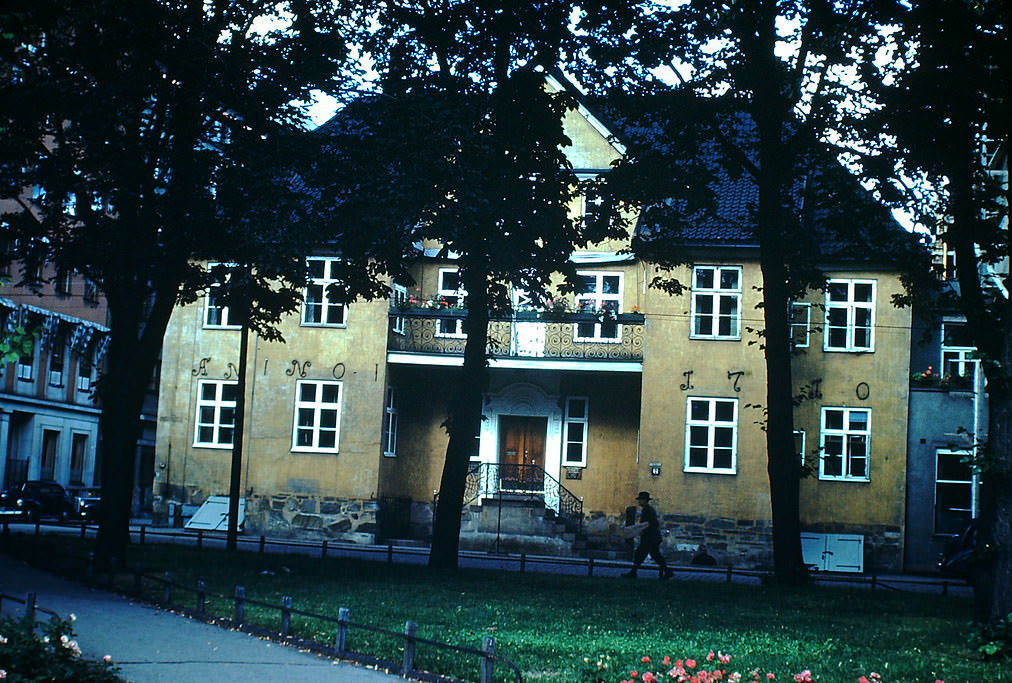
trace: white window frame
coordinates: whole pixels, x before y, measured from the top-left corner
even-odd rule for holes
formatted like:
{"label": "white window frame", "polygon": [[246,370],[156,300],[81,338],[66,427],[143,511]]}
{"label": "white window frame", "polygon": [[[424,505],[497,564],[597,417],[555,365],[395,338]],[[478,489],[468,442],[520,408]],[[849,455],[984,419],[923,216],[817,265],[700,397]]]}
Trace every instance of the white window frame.
{"label": "white window frame", "polygon": [[804,466],[805,462],[807,439],[806,431],[803,429],[795,429],[792,436],[796,437],[800,436],[800,448],[798,453],[801,466]]}
{"label": "white window frame", "polygon": [[[339,261],[335,258],[321,257],[307,257],[306,262],[307,270],[312,262],[323,262],[323,277],[309,277],[309,286],[317,286],[321,288],[321,298],[315,305],[319,307],[320,315],[320,322],[306,320],[310,310],[308,305],[309,293],[308,287],[303,289],[303,302],[300,326],[310,327],[347,328],[348,310],[347,303],[331,301],[328,292],[328,286],[338,281],[332,275],[333,265]],[[326,322],[329,312],[332,308],[340,310],[340,322]]]}
{"label": "white window frame", "polygon": [[[876,305],[877,293],[877,281],[870,279],[844,279],[834,278],[827,281],[825,291],[825,316],[823,328],[824,342],[823,350],[827,352],[848,352],[853,353],[874,352],[875,348]],[[841,329],[840,326],[830,326],[830,314],[831,310],[844,310],[846,315],[845,332],[845,346],[830,346],[830,339],[832,330]],[[869,310],[868,341],[868,346],[856,346],[854,342],[856,327],[856,310]],[[871,285],[871,302],[855,302],[854,292],[857,285]],[[847,301],[831,301],[830,292],[831,285],[842,285],[847,285]]]}
{"label": "white window frame", "polygon": [[[94,371],[94,365],[93,361],[82,353],[78,358],[76,385],[77,391],[87,392],[91,392],[92,380],[92,375]],[[88,373],[82,373],[82,364],[88,362]]]}
{"label": "white window frame", "polygon": [[[690,329],[689,337],[692,339],[736,341],[741,339],[741,327],[743,280],[743,266],[695,264],[692,270]],[[721,301],[729,296],[736,302],[734,315],[732,319],[733,329],[730,334],[720,334],[719,329],[721,317],[720,308]],[[720,286],[721,271],[735,271],[737,275],[737,288],[724,288]],[[710,317],[712,334],[697,333],[697,317]],[[711,271],[713,275],[713,287],[701,287],[698,283],[699,271]],[[698,302],[701,297],[709,298],[711,303],[711,312],[707,314],[698,312]]]}
{"label": "white window frame", "polygon": [[811,303],[805,302],[791,302],[789,306],[789,320],[791,344],[792,348],[808,348],[810,345],[811,321]]}
{"label": "white window frame", "polygon": [[[467,294],[459,277],[459,267],[443,267],[438,269],[437,276],[437,300],[444,298],[463,302]],[[443,338],[454,338],[463,339],[467,336],[463,329],[463,320],[457,320],[438,318],[435,322],[435,336]],[[454,289],[444,287],[444,276],[450,273],[458,274],[458,286]]]}
{"label": "white window frame", "polygon": [[[211,304],[215,297],[214,291],[222,286],[220,283],[214,283],[209,286],[205,296],[205,305],[203,315],[203,327],[206,329],[218,329],[237,330],[241,329],[241,325],[237,324],[232,324],[230,320],[230,310],[228,306],[224,304],[220,306]],[[210,313],[212,309],[219,309],[221,312],[221,324],[213,324],[209,322]],[[207,268],[209,271],[216,266],[223,265],[230,269],[235,264],[208,263]]]}
{"label": "white window frame", "polygon": [[956,358],[951,361],[960,368],[969,370],[968,374],[959,371],[960,376],[973,378],[976,372],[977,360],[974,356],[977,351],[976,347],[968,346],[946,345],[945,340],[945,329],[946,325],[957,326],[966,326],[966,322],[956,321],[943,321],[941,327],[939,373],[940,378],[950,374],[946,365],[946,354],[956,354]]}
{"label": "white window frame", "polygon": [[[589,396],[570,396],[566,398],[564,423],[563,424],[561,461],[563,467],[587,467],[587,461],[589,418]],[[570,444],[581,444],[581,456],[579,461],[571,461],[567,459]],[[569,424],[582,424],[582,438],[578,440],[569,440]],[[571,408],[573,402],[583,402],[583,417],[574,417]]]}
{"label": "white window frame", "polygon": [[[36,349],[34,343],[33,348],[29,356],[20,355],[16,363],[16,376],[18,380],[29,382],[34,381],[34,367],[36,355]],[[29,362],[25,363],[26,357]]]}
{"label": "white window frame", "polygon": [[[224,385],[238,386],[238,382],[234,380],[199,380],[197,385],[196,408],[194,416],[194,429],[193,448],[233,449],[235,434],[235,422],[234,418],[237,401],[227,401],[222,398]],[[223,423],[221,417],[221,411],[228,408],[233,408],[232,438],[228,443],[221,442],[219,437],[221,429],[230,427]],[[212,441],[205,442],[200,440],[200,431],[202,426],[209,426],[213,428]],[[204,423],[200,421],[201,411],[205,407],[213,408],[213,422]],[[208,385],[215,385],[214,399],[203,399],[203,388]]]}
{"label": "white window frame", "polygon": [[[819,462],[819,480],[870,482],[872,420],[872,410],[868,408],[856,408],[840,406],[826,406],[821,409]],[[825,464],[827,456],[825,451],[826,441],[828,436],[838,436],[842,438],[841,467],[841,475],[825,474]],[[864,436],[865,440],[865,452],[864,456],[865,464],[863,476],[855,476],[851,474],[853,461],[850,452],[850,437]],[[853,430],[849,428],[850,418],[851,413],[864,413],[866,417],[866,431]],[[827,417],[830,411],[843,411],[842,429],[831,429],[826,427]]]}
{"label": "white window frame", "polygon": [[[292,452],[322,453],[335,454],[339,452],[344,392],[343,391],[343,382],[332,380],[300,380],[296,382],[292,434]],[[322,410],[336,410],[336,417],[334,431],[334,447],[319,447],[320,434],[323,430],[320,425],[320,418]],[[322,386],[336,386],[338,391],[336,403],[332,403],[319,400],[305,401],[301,399],[302,387],[309,384],[316,385],[316,396],[320,397]],[[300,409],[313,410],[312,444],[308,446],[298,446],[299,418]]]}
{"label": "white window frame", "polygon": [[[407,302],[408,298],[407,287],[395,283],[391,283],[391,309],[398,310],[401,305]],[[406,318],[395,314],[392,318],[391,329],[395,334],[404,335],[406,332]]]}
{"label": "white window frame", "polygon": [[[63,386],[63,380],[66,369],[66,348],[58,343],[56,341],[50,350],[48,364],[48,370],[47,374],[49,387],[59,387]],[[58,353],[59,358],[60,368],[53,370],[53,362],[54,358]]]}
{"label": "white window frame", "polygon": [[399,419],[399,397],[397,388],[393,387],[387,387],[385,394],[383,424],[382,428],[383,442],[383,455],[387,457],[397,457],[397,452],[398,431]]}
{"label": "white window frame", "polygon": [[[686,400],[686,414],[684,444],[684,459],[683,472],[689,472],[736,475],[737,463],[737,444],[739,407],[737,398],[719,397],[689,396]],[[732,429],[731,448],[731,463],[729,468],[720,468],[714,467],[715,433],[716,428]],[[707,465],[702,467],[690,465],[691,434],[691,427],[707,427]],[[715,407],[718,402],[725,403],[731,403],[733,407],[732,417],[731,421],[719,421],[715,419]],[[708,417],[704,420],[697,420],[692,418],[692,403],[702,401],[708,404]]]}
{"label": "white window frame", "polygon": [[940,532],[937,527],[938,509],[938,484],[947,484],[966,485],[969,491],[970,505],[969,512],[969,519],[977,517],[975,489],[975,477],[970,469],[970,478],[966,480],[947,480],[939,479],[939,456],[944,455],[964,457],[970,456],[971,452],[967,450],[936,448],[935,453],[935,461],[932,516],[932,530],[935,535],[950,535],[959,531],[945,530]]}
{"label": "white window frame", "polygon": [[[616,315],[621,313],[624,294],[624,273],[620,271],[576,271],[579,277],[595,277],[594,291],[575,294],[575,312],[590,312],[597,313],[605,308],[610,302],[613,306],[613,310]],[[602,336],[604,325],[600,322],[594,323],[593,334],[589,336],[580,336],[580,329],[581,323],[574,323],[573,328],[574,341],[579,342],[622,343],[622,325],[615,322],[615,336]],[[603,293],[603,283],[605,277],[618,277],[618,293]],[[592,305],[586,310],[581,307],[581,302],[588,302]]]}

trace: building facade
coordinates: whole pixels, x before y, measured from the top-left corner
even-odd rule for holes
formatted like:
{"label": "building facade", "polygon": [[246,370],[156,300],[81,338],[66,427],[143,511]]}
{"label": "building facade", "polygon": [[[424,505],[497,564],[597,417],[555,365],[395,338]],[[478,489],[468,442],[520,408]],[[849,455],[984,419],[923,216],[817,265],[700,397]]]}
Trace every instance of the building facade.
{"label": "building facade", "polygon": [[[674,274],[688,289],[676,297],[649,286],[659,270],[623,251],[627,241],[597,245],[572,255],[582,281],[578,293],[535,304],[516,291],[514,313],[489,323],[490,378],[468,478],[462,544],[483,548],[538,549],[564,553],[623,553],[628,544],[619,531],[638,491],[650,490],[661,517],[667,554],[686,562],[703,550],[723,565],[771,565],[770,504],[762,407],[766,397],[765,366],[759,338],[761,277],[755,244],[710,239],[693,250],[693,262]],[[301,312],[283,325],[285,344],[250,341],[241,489],[247,501],[247,529],[365,541],[427,534],[447,443],[444,423],[466,340],[461,325],[463,296],[455,262],[427,244],[413,268],[414,287],[391,286],[390,301],[342,303],[328,300],[329,255],[309,256],[311,280]],[[911,312],[890,303],[902,289],[898,275],[878,265],[827,262],[828,284],[792,305],[795,366],[798,462],[811,474],[801,481],[802,522],[813,564],[828,558],[834,543],[858,539],[855,570],[900,569],[903,559]],[[240,332],[213,289],[201,301],[176,309],[166,334],[158,418],[156,499],[194,504],[227,492],[234,431]],[[568,155],[577,173],[604,173],[621,151],[600,121],[583,108],[567,115]]]}

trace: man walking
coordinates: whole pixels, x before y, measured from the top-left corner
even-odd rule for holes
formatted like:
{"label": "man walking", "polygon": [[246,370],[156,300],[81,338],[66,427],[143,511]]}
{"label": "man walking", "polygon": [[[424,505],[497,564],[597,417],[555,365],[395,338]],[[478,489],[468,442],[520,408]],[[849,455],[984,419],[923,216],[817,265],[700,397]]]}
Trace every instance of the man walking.
{"label": "man walking", "polygon": [[636,501],[640,508],[637,521],[641,524],[647,524],[640,535],[640,540],[634,554],[634,565],[631,570],[622,574],[621,576],[635,578],[638,569],[648,555],[653,558],[660,568],[659,579],[664,580],[669,579],[672,575],[660,550],[661,538],[657,513],[649,504],[650,498],[649,492],[641,491],[637,496]]}

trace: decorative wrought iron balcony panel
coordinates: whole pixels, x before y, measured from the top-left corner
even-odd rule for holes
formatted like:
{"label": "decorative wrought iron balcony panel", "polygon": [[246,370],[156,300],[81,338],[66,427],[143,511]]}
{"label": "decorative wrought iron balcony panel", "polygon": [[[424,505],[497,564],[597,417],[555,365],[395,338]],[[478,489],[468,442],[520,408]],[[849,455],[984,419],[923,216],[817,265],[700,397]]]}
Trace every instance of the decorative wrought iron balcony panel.
{"label": "decorative wrought iron balcony panel", "polygon": [[[572,360],[577,361],[642,361],[644,316],[640,314],[599,315],[586,313],[549,313],[521,312],[510,318],[493,316],[489,323],[487,353],[493,358]],[[466,342],[462,326],[466,311],[459,309],[413,309],[402,311],[394,309],[390,311],[389,351],[441,355],[462,356]]]}

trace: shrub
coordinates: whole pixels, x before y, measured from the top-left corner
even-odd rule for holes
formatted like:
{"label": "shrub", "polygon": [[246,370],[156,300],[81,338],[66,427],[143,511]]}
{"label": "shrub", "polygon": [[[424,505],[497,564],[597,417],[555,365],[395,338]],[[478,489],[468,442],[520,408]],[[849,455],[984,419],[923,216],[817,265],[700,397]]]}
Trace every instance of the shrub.
{"label": "shrub", "polygon": [[13,683],[17,681],[74,681],[82,683],[98,683],[122,681],[117,675],[118,669],[111,664],[108,655],[104,662],[91,662],[80,657],[80,650],[70,621],[54,618],[37,629],[34,621],[3,618],[0,622],[0,678]]}

